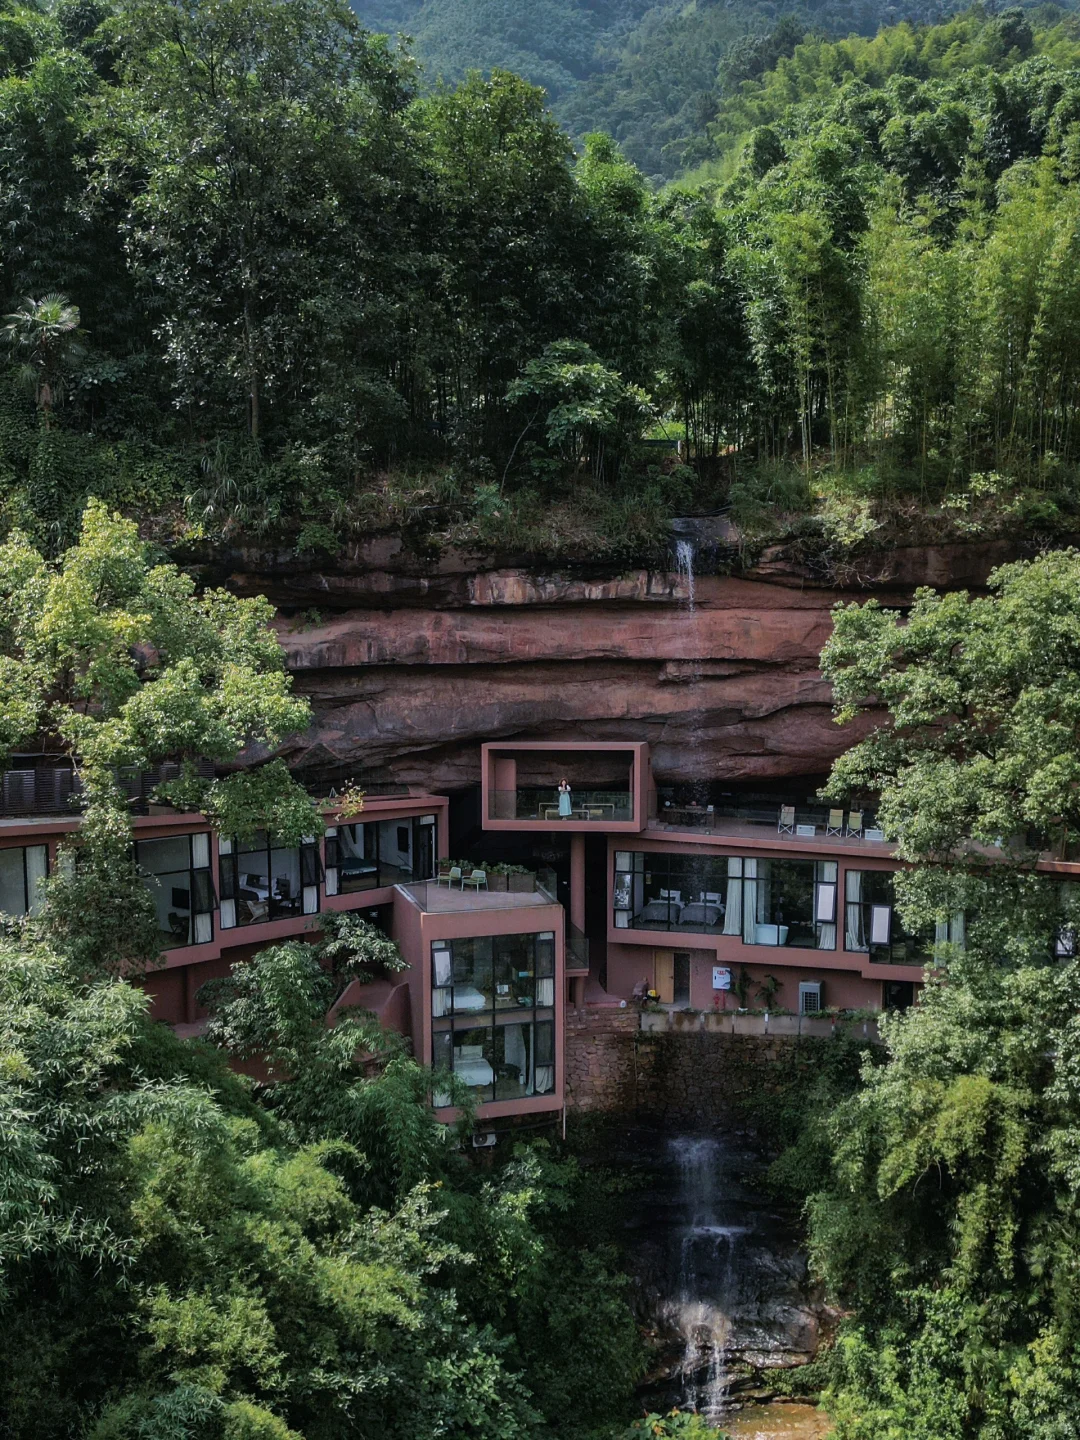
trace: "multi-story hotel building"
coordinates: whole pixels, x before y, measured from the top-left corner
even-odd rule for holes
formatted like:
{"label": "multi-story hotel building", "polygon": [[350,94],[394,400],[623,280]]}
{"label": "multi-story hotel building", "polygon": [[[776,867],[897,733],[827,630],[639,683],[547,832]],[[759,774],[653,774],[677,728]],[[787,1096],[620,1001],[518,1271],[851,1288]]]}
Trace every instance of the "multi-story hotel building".
{"label": "multi-story hotel building", "polygon": [[[566,1008],[629,1004],[647,988],[663,1006],[711,1011],[749,1005],[792,1012],[904,1006],[915,999],[935,938],[906,935],[893,904],[893,875],[900,864],[867,813],[829,810],[810,797],[688,799],[654,782],[646,743],[519,741],[485,743],[468,844],[479,860],[451,866],[451,797],[423,794],[367,797],[362,812],[344,821],[330,812],[325,834],[288,847],[263,832],[246,841],[213,833],[204,817],[159,809],[133,818],[137,858],[156,901],[164,953],[144,979],[156,1016],[188,1032],[200,1026],[199,987],[278,939],[313,934],[326,911],[355,910],[379,925],[398,945],[408,969],[350,990],[337,1004],[362,1005],[411,1039],[415,1055],[473,1089],[480,1120],[550,1115],[564,1106]],[[63,772],[15,767],[5,774],[0,802],[0,909],[15,916],[34,911],[39,883],[56,863],[57,847],[79,823]],[[499,877],[477,863],[522,852],[546,854],[551,870]],[[945,939],[962,942],[962,917],[954,918]],[[444,1110],[450,1097],[436,1089],[432,1104]],[[1071,873],[1080,867],[1047,861],[1046,867]]]}

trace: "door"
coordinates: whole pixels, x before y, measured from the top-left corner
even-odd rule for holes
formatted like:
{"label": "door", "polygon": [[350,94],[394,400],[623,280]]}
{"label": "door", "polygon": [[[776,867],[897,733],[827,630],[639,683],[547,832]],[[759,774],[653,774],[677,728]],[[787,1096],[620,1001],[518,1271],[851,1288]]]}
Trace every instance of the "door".
{"label": "door", "polygon": [[882,1000],[883,1008],[887,1010],[900,1010],[910,1008],[914,1002],[914,982],[884,981],[882,987]]}
{"label": "door", "polygon": [[414,848],[413,879],[420,880],[433,878],[435,874],[435,823],[425,817],[414,824]]}
{"label": "door", "polygon": [[675,983],[674,979],[675,969],[675,961],[674,952],[670,950],[654,950],[654,988],[657,990],[660,1004],[673,1004]]}
{"label": "door", "polygon": [[673,1002],[676,1007],[689,1008],[690,1002],[690,952],[675,951],[673,958]]}

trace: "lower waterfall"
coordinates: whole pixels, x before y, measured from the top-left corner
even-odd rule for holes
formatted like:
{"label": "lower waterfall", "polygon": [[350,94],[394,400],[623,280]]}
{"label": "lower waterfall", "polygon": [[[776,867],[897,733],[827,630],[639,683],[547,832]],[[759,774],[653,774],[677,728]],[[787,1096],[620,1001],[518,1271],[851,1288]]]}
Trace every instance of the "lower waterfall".
{"label": "lower waterfall", "polygon": [[657,1127],[635,1126],[623,1132],[611,1159],[634,1178],[626,1206],[625,1237],[639,1318],[651,1340],[654,1361],[641,1390],[642,1406],[658,1410],[686,1408],[739,1435],[818,1436],[823,1418],[806,1406],[768,1406],[784,1413],[781,1428],[756,1430],[752,1421],[774,1395],[785,1391],[777,1376],[813,1358],[822,1335],[835,1319],[810,1278],[791,1215],[783,1213],[760,1180],[762,1160],[744,1136],[715,1133],[666,1133]]}

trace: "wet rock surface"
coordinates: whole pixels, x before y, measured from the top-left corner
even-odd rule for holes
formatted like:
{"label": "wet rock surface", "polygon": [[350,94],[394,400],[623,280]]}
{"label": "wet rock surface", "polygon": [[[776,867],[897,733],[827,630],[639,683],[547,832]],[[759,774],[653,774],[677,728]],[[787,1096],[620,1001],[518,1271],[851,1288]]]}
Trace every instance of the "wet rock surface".
{"label": "wet rock surface", "polygon": [[[783,1388],[781,1373],[812,1360],[837,1319],[811,1278],[793,1221],[766,1194],[761,1179],[764,1163],[745,1134],[672,1134],[656,1127],[625,1127],[615,1144],[614,1162],[628,1169],[635,1183],[625,1210],[625,1243],[633,1280],[635,1308],[653,1346],[653,1361],[642,1389],[642,1403],[661,1411],[676,1406],[697,1410],[727,1428],[735,1421],[750,1423]],[[774,1433],[815,1436],[819,1418],[812,1407],[780,1405],[772,1418],[805,1426]]]}

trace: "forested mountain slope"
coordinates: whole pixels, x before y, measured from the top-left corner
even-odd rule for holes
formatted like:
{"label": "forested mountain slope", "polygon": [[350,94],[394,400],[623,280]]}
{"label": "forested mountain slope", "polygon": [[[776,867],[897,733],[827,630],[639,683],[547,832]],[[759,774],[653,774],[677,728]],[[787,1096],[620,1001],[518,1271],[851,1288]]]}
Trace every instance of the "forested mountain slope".
{"label": "forested mountain slope", "polygon": [[612,134],[632,161],[657,183],[702,160],[710,153],[706,132],[714,116],[745,79],[760,76],[809,32],[824,36],[873,35],[879,27],[906,19],[920,23],[937,21],[957,8],[953,0],[915,0],[901,7],[882,0],[725,0],[658,0],[539,0],[534,5],[512,0],[352,0],[362,24],[378,32],[409,34],[427,80],[459,81],[471,69],[506,68],[545,88],[549,103],[576,141],[593,130]]}

